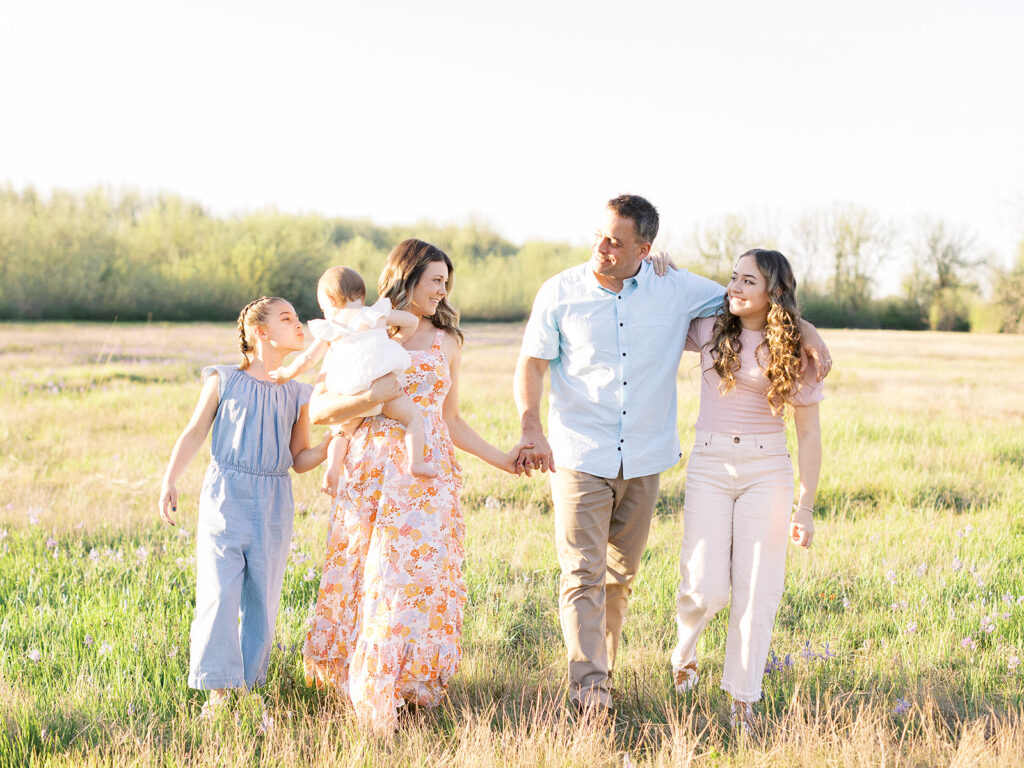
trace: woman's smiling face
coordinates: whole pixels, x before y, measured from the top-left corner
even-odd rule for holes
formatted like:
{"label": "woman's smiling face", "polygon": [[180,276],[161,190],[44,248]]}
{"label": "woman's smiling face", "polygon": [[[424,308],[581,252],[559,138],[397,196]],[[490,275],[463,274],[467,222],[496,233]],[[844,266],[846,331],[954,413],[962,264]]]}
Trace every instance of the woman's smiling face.
{"label": "woman's smiling face", "polygon": [[409,296],[409,302],[408,311],[422,317],[429,317],[434,315],[440,302],[447,294],[447,285],[449,277],[448,268],[444,261],[436,261],[428,263],[418,281]]}
{"label": "woman's smiling face", "polygon": [[767,281],[761,271],[754,256],[746,255],[739,259],[733,269],[732,277],[727,286],[730,313],[739,317],[753,321],[761,320],[761,326],[766,322],[770,304],[767,287]]}

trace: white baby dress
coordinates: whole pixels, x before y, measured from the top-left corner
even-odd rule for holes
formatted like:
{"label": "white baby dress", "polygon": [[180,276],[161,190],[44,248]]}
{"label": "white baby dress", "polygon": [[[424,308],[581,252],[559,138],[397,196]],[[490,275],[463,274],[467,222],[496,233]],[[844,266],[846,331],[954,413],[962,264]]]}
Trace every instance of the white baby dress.
{"label": "white baby dress", "polygon": [[[389,298],[381,298],[374,305],[360,309],[348,324],[324,319],[312,319],[307,323],[314,337],[329,341],[330,345],[321,370],[326,373],[325,384],[331,393],[350,395],[365,391],[374,380],[390,372],[401,374],[411,365],[411,356],[399,343],[388,337],[386,319],[392,308]],[[373,413],[380,413],[379,405]]]}

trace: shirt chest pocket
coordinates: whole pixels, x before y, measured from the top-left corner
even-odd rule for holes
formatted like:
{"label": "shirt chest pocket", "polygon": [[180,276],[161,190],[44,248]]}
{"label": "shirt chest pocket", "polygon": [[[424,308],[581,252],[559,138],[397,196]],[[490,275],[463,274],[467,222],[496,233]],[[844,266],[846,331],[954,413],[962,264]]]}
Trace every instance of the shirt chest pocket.
{"label": "shirt chest pocket", "polygon": [[673,355],[678,356],[681,345],[685,340],[685,329],[680,329],[680,319],[677,315],[669,314],[647,313],[634,318],[629,324],[629,346],[638,356],[641,362],[662,356]]}

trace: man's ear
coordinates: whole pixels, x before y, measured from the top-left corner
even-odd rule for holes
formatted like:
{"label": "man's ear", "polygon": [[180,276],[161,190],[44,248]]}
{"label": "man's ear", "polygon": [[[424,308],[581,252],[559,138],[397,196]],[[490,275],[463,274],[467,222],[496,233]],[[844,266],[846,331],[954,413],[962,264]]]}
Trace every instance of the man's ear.
{"label": "man's ear", "polygon": [[652,243],[643,243],[640,248],[641,258],[646,258],[650,253],[652,247]]}

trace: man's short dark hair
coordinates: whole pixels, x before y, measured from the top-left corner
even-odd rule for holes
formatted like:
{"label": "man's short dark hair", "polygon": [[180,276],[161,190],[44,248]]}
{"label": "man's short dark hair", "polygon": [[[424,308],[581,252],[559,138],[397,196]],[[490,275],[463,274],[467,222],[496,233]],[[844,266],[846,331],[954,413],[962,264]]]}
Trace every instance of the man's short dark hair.
{"label": "man's short dark hair", "polygon": [[633,221],[637,237],[641,243],[652,243],[658,234],[659,226],[659,216],[656,208],[646,199],[637,195],[624,194],[609,200],[607,205],[619,218],[627,218]]}

